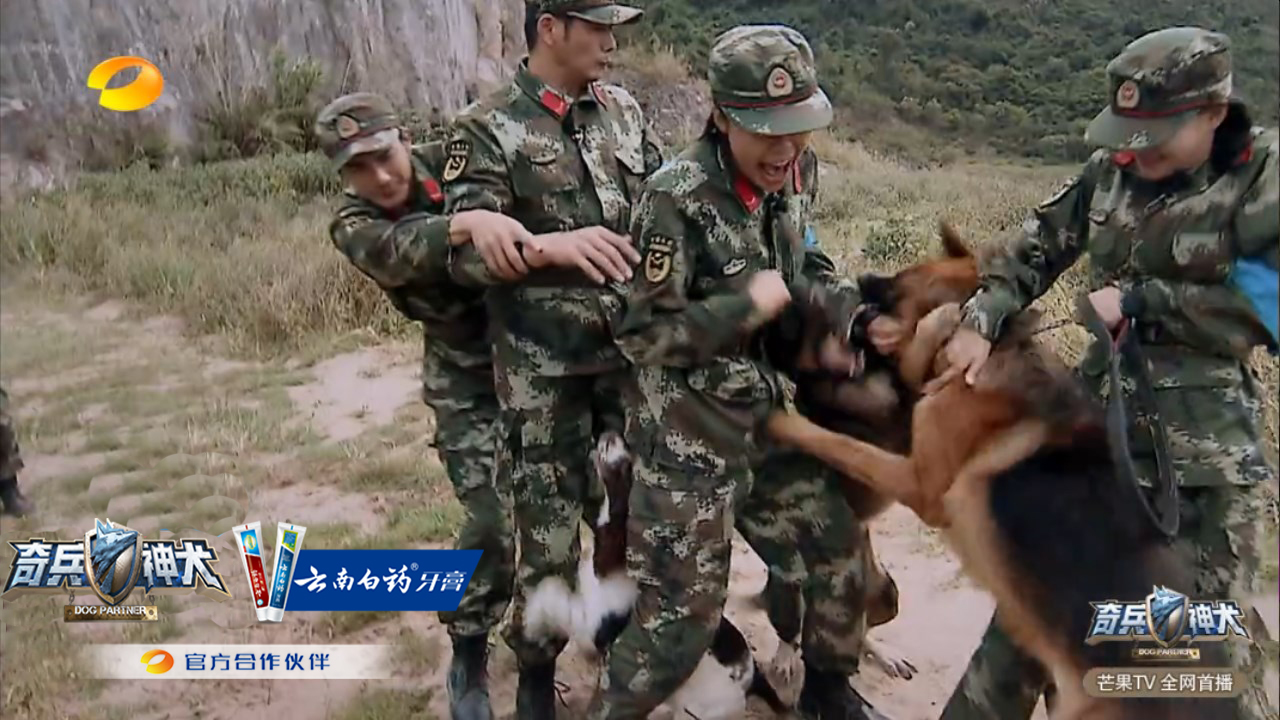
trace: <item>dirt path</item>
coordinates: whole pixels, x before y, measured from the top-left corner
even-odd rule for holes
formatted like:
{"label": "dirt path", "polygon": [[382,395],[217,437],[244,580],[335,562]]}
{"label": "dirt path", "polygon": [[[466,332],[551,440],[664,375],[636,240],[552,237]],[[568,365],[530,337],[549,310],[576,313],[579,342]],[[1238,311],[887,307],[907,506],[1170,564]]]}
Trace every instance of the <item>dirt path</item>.
{"label": "dirt path", "polygon": [[[433,425],[417,394],[417,343],[403,343],[339,355],[309,367],[273,367],[225,360],[216,340],[188,338],[171,318],[134,319],[120,304],[49,306],[45,301],[6,296],[0,321],[4,329],[3,380],[12,397],[27,464],[21,480],[42,507],[35,519],[0,521],[3,540],[80,536],[96,516],[127,524],[152,538],[170,531],[209,538],[221,551],[220,569],[238,599],[249,593],[228,529],[247,520],[300,522],[309,526],[311,547],[333,547],[370,535],[385,545],[447,546],[457,510],[428,441]],[[57,620],[66,597],[26,598],[3,606],[3,707],[15,717],[105,717],[152,719],[267,717],[276,712],[297,718],[351,718],[448,717],[444,688],[449,640],[433,613],[293,615],[282,625],[259,625],[243,600],[220,604],[192,597],[162,602],[163,622],[153,627],[63,625]],[[897,619],[871,634],[910,659],[919,671],[911,680],[892,678],[868,662],[854,683],[888,716],[900,720],[936,719],[991,614],[991,600],[959,574],[957,564],[935,535],[903,509],[892,509],[873,524],[876,552],[900,585],[902,611]],[[398,645],[397,679],[383,682],[146,682],[84,683],[76,646],[84,642],[383,642]],[[766,661],[776,652],[776,638],[751,599],[764,585],[764,567],[745,546],[736,544],[728,612]],[[570,686],[561,718],[581,717],[594,686],[597,667],[573,647],[562,659],[558,678]],[[514,659],[499,640],[491,669],[495,711],[506,718],[514,711]],[[5,567],[13,551],[3,546]]]}

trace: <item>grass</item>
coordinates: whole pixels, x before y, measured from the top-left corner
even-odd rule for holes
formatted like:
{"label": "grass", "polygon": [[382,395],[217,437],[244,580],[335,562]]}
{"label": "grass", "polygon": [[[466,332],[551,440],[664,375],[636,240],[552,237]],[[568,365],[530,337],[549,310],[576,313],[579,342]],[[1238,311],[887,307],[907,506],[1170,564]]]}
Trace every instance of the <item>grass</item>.
{"label": "grass", "polygon": [[404,628],[395,641],[395,661],[397,666],[416,676],[424,676],[436,669],[444,655],[442,644],[439,639],[428,639],[408,628]]}
{"label": "grass", "polygon": [[417,718],[421,720],[435,720],[436,716],[429,708],[430,702],[435,693],[430,689],[407,691],[385,690],[364,690],[341,714],[336,716],[337,720],[398,720],[402,718]]}
{"label": "grass", "polygon": [[335,612],[327,613],[322,621],[322,626],[328,633],[330,637],[339,638],[359,631],[371,625],[394,620],[400,613],[391,613],[379,611],[353,611],[349,612]]}

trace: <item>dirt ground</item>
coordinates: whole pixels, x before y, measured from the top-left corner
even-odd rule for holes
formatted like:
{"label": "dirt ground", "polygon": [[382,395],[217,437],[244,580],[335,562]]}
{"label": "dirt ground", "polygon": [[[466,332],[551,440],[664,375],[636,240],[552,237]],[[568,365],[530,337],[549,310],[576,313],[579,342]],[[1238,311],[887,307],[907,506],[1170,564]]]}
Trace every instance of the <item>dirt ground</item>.
{"label": "dirt ground", "polygon": [[[226,360],[215,339],[186,337],[179,321],[136,315],[122,303],[51,303],[9,293],[3,306],[3,380],[13,402],[26,462],[21,481],[42,507],[36,518],[0,521],[3,540],[81,536],[95,517],[125,523],[149,537],[167,536],[166,530],[210,539],[220,550],[219,568],[236,597],[222,605],[199,598],[164,599],[159,627],[60,624],[64,595],[3,603],[2,714],[7,717],[184,718],[353,718],[448,717],[444,686],[449,653],[447,636],[433,613],[291,615],[280,625],[259,625],[244,598],[249,591],[228,533],[232,524],[259,519],[265,529],[284,519],[309,526],[310,547],[336,547],[355,538],[445,548],[456,508],[428,442],[433,424],[418,395],[418,343],[385,343],[308,364],[290,360],[272,366]],[[902,591],[900,616],[871,635],[910,660],[918,672],[909,680],[890,676],[868,661],[854,683],[891,719],[936,719],[992,613],[991,598],[968,582],[937,535],[899,507],[874,522],[875,549]],[[383,643],[398,646],[396,679],[387,681],[148,681],[101,683],[86,681],[76,648],[86,642]],[[735,549],[729,613],[765,661],[773,661],[777,640],[751,599],[764,585],[764,568],[741,542]],[[568,688],[560,718],[582,717],[599,668],[573,647],[561,659],[559,678]],[[500,718],[514,710],[514,659],[498,640],[491,669],[494,707]],[[1263,601],[1274,637],[1278,609],[1274,590]]]}

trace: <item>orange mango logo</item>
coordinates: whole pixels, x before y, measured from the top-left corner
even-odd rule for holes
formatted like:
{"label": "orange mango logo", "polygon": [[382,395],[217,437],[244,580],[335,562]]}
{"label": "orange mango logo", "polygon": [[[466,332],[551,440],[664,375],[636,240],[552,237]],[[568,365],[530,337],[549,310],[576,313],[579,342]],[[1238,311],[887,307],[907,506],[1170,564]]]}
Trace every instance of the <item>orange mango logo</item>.
{"label": "orange mango logo", "polygon": [[[121,56],[108,59],[98,64],[91,72],[87,81],[87,86],[100,91],[99,104],[106,109],[121,112],[130,112],[140,110],[154,103],[163,92],[164,82],[162,75],[152,63],[140,57],[132,56]],[[140,68],[136,80],[121,88],[106,89],[107,83],[117,74],[123,70],[135,67]]]}
{"label": "orange mango logo", "polygon": [[[170,670],[174,664],[174,658],[170,653],[157,649],[148,651],[142,655],[141,661],[146,667],[147,672],[155,674],[162,674]],[[154,658],[159,658],[157,662],[152,662]]]}

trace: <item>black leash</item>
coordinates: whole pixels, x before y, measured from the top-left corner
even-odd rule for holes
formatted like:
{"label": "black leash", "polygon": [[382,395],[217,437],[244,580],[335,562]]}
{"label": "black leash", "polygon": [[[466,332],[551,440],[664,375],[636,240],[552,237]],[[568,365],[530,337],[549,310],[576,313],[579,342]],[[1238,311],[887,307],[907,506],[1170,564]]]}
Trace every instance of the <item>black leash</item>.
{"label": "black leash", "polygon": [[[1107,348],[1109,388],[1106,422],[1112,459],[1118,471],[1125,475],[1153,525],[1169,540],[1176,538],[1180,522],[1179,501],[1164,425],[1159,420],[1155,394],[1142,350],[1128,319],[1123,319],[1116,335],[1112,335],[1085,295],[1081,295],[1077,303],[1078,312],[1090,333]],[[1131,456],[1129,438],[1129,418],[1120,377],[1126,371],[1134,381],[1138,403],[1147,409],[1157,465],[1157,475],[1154,486],[1154,504],[1140,484]]]}

